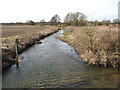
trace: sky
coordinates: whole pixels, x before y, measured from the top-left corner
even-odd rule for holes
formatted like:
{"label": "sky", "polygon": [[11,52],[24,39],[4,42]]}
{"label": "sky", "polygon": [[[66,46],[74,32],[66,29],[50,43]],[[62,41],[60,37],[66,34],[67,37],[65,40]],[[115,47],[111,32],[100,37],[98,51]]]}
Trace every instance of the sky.
{"label": "sky", "polygon": [[93,20],[91,21],[97,20],[101,21],[102,20],[108,20],[108,19],[112,21],[113,19],[117,19],[118,17],[118,3],[120,0],[0,0],[0,23],[11,22],[26,22],[28,20],[33,20],[34,22],[38,22],[42,19],[46,20],[44,21],[48,21],[52,18],[51,17],[57,14],[59,15],[62,21],[63,21],[67,13],[72,12],[72,13],[79,12],[83,13],[87,16],[87,20]]}

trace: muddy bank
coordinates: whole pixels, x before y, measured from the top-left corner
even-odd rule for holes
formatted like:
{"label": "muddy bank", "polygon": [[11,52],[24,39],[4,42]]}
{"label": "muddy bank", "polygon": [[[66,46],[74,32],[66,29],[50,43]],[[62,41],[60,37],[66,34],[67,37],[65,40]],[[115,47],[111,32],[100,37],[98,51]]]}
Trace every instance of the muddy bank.
{"label": "muddy bank", "polygon": [[91,65],[107,67],[119,68],[120,62],[119,54],[120,54],[118,51],[118,28],[116,27],[68,27],[65,29],[68,31],[64,33],[64,36],[60,37],[57,38],[65,42],[66,42],[72,46],[73,46],[76,51],[79,55],[80,57],[86,64]]}
{"label": "muddy bank", "polygon": [[2,38],[2,44],[3,42],[2,49],[2,69],[4,70],[9,67],[13,65],[14,63],[15,65],[15,55],[16,57],[15,48],[15,39],[18,38],[19,44],[18,54],[22,53],[23,52],[30,47],[35,44],[39,44],[41,43],[40,40],[48,36],[57,32],[58,31],[60,30],[56,27],[49,27],[51,28],[46,28],[45,30],[34,32],[35,33],[31,32],[32,33],[28,32],[27,34],[15,36],[11,36],[6,38]]}

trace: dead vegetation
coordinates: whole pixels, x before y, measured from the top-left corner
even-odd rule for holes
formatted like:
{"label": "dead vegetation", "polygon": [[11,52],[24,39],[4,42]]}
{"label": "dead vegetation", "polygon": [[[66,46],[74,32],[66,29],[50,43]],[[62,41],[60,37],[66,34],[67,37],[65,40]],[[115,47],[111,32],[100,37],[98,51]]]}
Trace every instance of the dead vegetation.
{"label": "dead vegetation", "polygon": [[99,66],[110,67],[118,68],[120,64],[120,59],[119,57],[120,53],[118,51],[118,27],[109,26],[105,26],[89,27],[75,27],[71,26],[66,28],[68,31],[63,34],[66,36],[62,37],[60,37],[58,38],[68,43],[74,47],[76,51],[85,63]]}
{"label": "dead vegetation", "polygon": [[58,31],[58,28],[54,26],[47,26],[43,27],[39,26],[3,26],[2,29],[3,34],[2,41],[2,68],[5,69],[8,67],[9,67],[15,63],[15,55],[16,57],[15,48],[15,42],[16,38],[18,38],[19,44],[19,49],[18,53],[20,54],[21,53],[28,48],[33,45],[37,43],[35,42],[39,42],[39,40],[49,35]]}
{"label": "dead vegetation", "polygon": [[12,25],[8,26],[4,25],[2,27],[2,37],[16,36],[19,35],[29,33],[36,32],[44,29],[48,27],[36,26],[38,25],[35,26],[26,25],[22,26],[24,25],[19,26],[21,25],[16,26],[18,25],[14,26],[16,25]]}

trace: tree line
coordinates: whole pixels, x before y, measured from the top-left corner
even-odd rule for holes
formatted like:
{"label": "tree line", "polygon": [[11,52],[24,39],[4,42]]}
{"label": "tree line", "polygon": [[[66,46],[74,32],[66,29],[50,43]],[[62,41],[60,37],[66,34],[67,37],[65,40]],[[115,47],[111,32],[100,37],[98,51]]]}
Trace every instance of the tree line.
{"label": "tree line", "polygon": [[57,15],[57,14],[53,16],[49,22],[47,22],[43,19],[39,21],[41,22],[35,22],[31,20],[27,20],[26,23],[16,22],[18,23],[1,23],[4,25],[54,25],[59,26],[63,25],[68,26],[90,26],[88,25],[95,26],[106,25],[107,26],[111,24],[115,24],[115,25],[119,23],[119,20],[118,19],[114,19],[113,22],[113,23],[109,20],[104,20],[100,21],[94,20],[96,21],[89,21],[87,20],[87,16],[84,14],[80,12],[71,13],[71,12],[67,14],[64,18],[63,24],[62,22],[61,24],[61,19],[59,15]]}

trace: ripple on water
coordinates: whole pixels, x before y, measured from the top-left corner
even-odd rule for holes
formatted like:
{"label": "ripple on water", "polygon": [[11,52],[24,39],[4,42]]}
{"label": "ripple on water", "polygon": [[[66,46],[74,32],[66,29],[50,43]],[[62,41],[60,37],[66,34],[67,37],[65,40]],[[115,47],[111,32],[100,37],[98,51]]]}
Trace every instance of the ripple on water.
{"label": "ripple on water", "polygon": [[109,68],[96,67],[87,65],[81,61],[81,60],[78,56],[73,48],[66,43],[59,40],[54,37],[61,35],[59,31],[58,33],[55,34],[42,40],[43,43],[41,44],[36,45],[32,47],[23,53],[22,52],[22,56],[24,56],[24,58],[20,63],[20,67],[18,70],[14,64],[11,68],[10,67],[7,71],[3,72],[3,87],[6,88],[11,88],[9,87],[16,88],[20,87],[23,88],[31,88],[29,87],[38,88],[42,88],[46,87],[50,88],[53,87],[57,88],[66,87],[70,88],[71,87],[92,88],[103,88],[105,87],[114,88],[118,87],[118,75],[117,71],[114,70]]}

